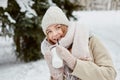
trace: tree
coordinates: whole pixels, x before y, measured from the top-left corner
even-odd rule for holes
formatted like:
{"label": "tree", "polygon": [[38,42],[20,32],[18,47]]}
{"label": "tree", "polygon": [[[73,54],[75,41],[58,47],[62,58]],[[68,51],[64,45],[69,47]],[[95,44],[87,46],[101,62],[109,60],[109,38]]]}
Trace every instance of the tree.
{"label": "tree", "polygon": [[5,15],[4,14],[5,11],[4,10],[1,6],[0,8],[0,20],[2,23],[1,28],[2,26],[2,32],[1,30],[2,33],[0,35],[2,36],[11,35],[8,33],[8,29],[6,28],[9,23],[10,25],[10,21],[9,21],[7,16]]}
{"label": "tree", "polygon": [[[13,37],[16,48],[16,56],[21,60],[26,62],[38,60],[38,59],[42,58],[42,54],[40,52],[40,44],[43,39],[44,35],[40,26],[42,17],[45,12],[49,6],[47,0],[46,1],[42,0],[32,0],[36,2],[35,3],[32,8],[36,11],[38,15],[37,16],[33,16],[32,18],[27,17],[26,15],[27,11],[23,12],[20,12],[20,8],[18,2],[17,4],[16,0],[8,0],[8,7],[4,10],[1,6],[0,11],[1,11],[0,15],[0,19],[2,20],[2,28],[3,30],[7,29],[6,26],[7,25],[9,25],[10,28],[11,26],[14,31],[14,33]],[[6,15],[3,14],[6,12],[8,12],[12,18],[17,22],[15,23],[11,23]],[[47,4],[48,5],[43,5],[43,4]],[[4,32],[5,34],[5,31]]]}
{"label": "tree", "polygon": [[[41,7],[43,6],[39,4],[46,3],[47,5],[46,1],[34,0],[32,0],[36,2],[35,3],[33,6],[33,9],[37,12],[38,16],[35,16],[31,18],[29,18],[25,16],[26,12],[19,14],[18,19],[17,17],[17,22],[19,22],[15,24],[16,28],[15,26],[14,33],[15,31],[14,39],[17,46],[16,51],[17,56],[22,60],[26,61],[24,62],[34,61],[39,59],[42,58],[42,54],[40,52],[40,44],[43,39],[44,35],[40,26],[41,20],[42,19],[41,16],[44,15],[40,13],[45,13],[45,8],[46,9],[48,8],[46,7],[47,8]],[[44,11],[41,11],[42,8]]]}

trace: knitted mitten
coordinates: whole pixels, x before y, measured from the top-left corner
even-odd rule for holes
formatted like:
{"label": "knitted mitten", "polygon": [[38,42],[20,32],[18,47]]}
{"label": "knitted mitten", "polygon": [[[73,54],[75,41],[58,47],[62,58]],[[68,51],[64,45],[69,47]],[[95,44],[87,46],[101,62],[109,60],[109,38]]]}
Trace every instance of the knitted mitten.
{"label": "knitted mitten", "polygon": [[52,57],[52,66],[55,68],[59,68],[63,67],[63,61],[58,55],[56,51],[56,47],[54,47],[51,49]]}
{"label": "knitted mitten", "polygon": [[73,70],[76,63],[76,58],[65,48],[59,45],[57,45],[56,48],[56,50],[59,56],[65,61],[69,68],[71,68]]}

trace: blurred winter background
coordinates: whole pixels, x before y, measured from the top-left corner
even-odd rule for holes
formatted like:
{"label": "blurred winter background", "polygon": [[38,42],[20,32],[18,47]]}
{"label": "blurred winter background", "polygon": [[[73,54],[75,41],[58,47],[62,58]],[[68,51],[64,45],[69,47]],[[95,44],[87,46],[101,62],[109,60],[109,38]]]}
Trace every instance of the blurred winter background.
{"label": "blurred winter background", "polygon": [[[117,76],[116,80],[120,80],[120,51],[120,0],[47,0],[0,0],[0,80],[49,80],[49,71],[46,63],[42,57],[39,48],[37,51],[36,51],[37,46],[38,48],[40,47],[40,42],[44,36],[43,33],[40,32],[39,28],[34,28],[35,27],[40,27],[40,21],[46,9],[51,5],[57,5],[64,9],[64,10],[69,18],[73,20],[77,19],[82,22],[86,24],[94,34],[98,36],[106,47],[110,53],[111,56],[117,72]],[[36,39],[37,41],[38,39],[38,45],[39,46],[32,45],[37,43]],[[34,29],[34,31],[30,30]],[[31,50],[31,49],[35,49],[35,50]],[[27,47],[30,46],[31,48]],[[73,5],[72,6],[72,7],[69,6]],[[67,4],[64,3],[69,3]],[[74,7],[76,6],[77,8]],[[33,32],[38,32],[36,33]],[[33,39],[35,38],[36,40]],[[33,46],[34,48],[31,47]]]}

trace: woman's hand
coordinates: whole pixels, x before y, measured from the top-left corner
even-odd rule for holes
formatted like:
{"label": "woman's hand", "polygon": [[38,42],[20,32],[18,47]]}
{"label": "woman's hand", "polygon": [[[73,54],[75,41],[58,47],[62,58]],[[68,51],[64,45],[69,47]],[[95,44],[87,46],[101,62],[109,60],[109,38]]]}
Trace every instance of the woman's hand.
{"label": "woman's hand", "polygon": [[71,68],[73,70],[75,66],[76,62],[77,59],[65,48],[59,45],[57,45],[56,48],[57,54],[65,61],[69,68]]}
{"label": "woman's hand", "polygon": [[[77,58],[70,53],[67,49],[59,45],[56,45],[56,50],[58,55],[65,61],[69,68],[71,68],[73,70],[76,64],[77,60]],[[82,57],[78,59],[81,59],[79,60],[87,61],[91,61],[91,58],[87,57]]]}

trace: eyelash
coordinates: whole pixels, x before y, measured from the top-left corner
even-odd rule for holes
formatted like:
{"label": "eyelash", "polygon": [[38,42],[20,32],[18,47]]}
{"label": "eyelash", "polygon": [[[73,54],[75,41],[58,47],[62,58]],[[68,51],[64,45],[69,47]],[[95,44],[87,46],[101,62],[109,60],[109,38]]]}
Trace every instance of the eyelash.
{"label": "eyelash", "polygon": [[48,31],[47,34],[51,33],[51,31]]}
{"label": "eyelash", "polygon": [[58,29],[60,29],[60,27],[55,28]]}
{"label": "eyelash", "polygon": [[58,26],[57,25],[56,29],[60,29],[62,27]]}

